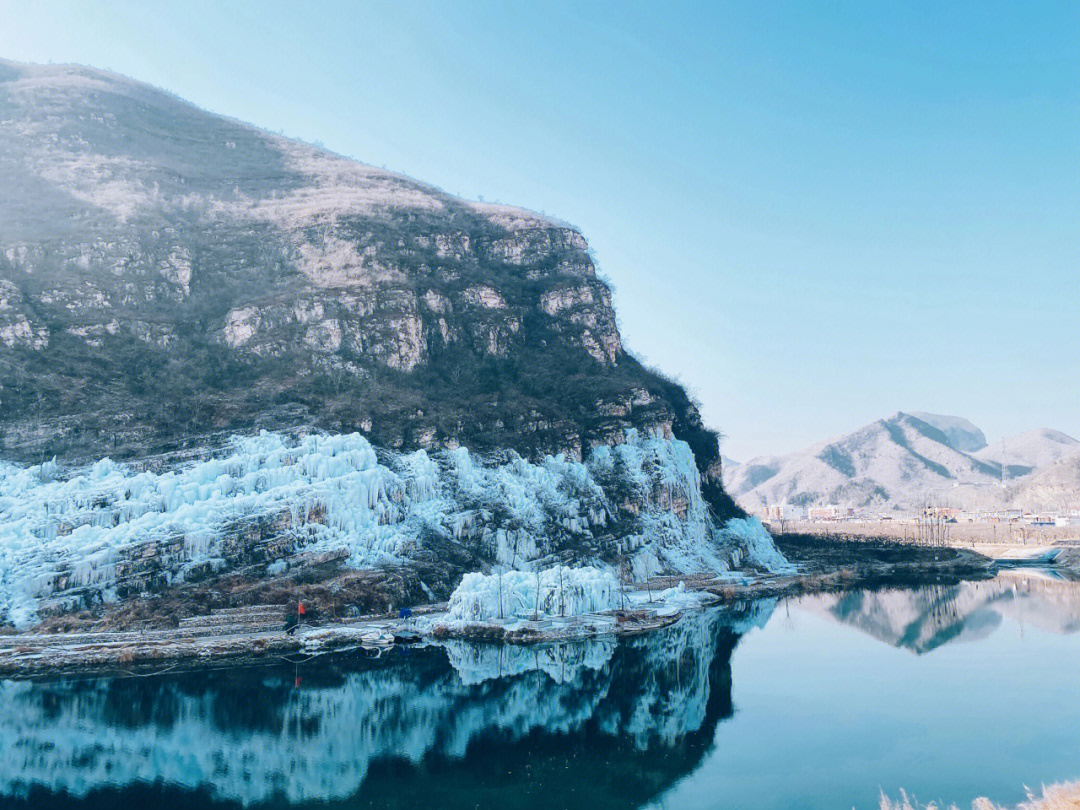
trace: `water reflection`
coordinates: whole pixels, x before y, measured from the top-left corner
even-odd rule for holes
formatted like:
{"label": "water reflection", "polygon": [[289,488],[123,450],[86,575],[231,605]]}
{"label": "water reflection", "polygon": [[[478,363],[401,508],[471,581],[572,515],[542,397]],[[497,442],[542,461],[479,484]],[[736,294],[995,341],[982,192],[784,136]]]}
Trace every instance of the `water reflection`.
{"label": "water reflection", "polygon": [[[920,787],[925,795],[973,796],[986,791],[987,763],[1000,751],[1008,786],[1077,776],[1053,757],[1076,749],[1075,725],[1061,719],[1074,711],[1076,645],[1046,642],[1080,630],[1080,586],[1033,572],[1012,571],[990,581],[817,596],[794,600],[777,611],[771,601],[686,616],[671,628],[635,638],[535,648],[454,643],[428,648],[397,648],[375,661],[357,653],[254,668],[224,668],[153,676],[0,683],[0,807],[220,806],[402,808],[564,808],[714,807],[721,796],[735,807],[876,806],[877,785]],[[885,645],[868,645],[847,627],[920,654],[949,644],[950,654],[900,657]],[[1010,746],[1033,730],[1048,741],[1029,761]],[[1024,641],[994,628],[1018,622],[1053,632]],[[1024,703],[1033,658],[1041,660],[1040,693]],[[949,771],[924,767],[928,748],[950,765]],[[740,710],[733,712],[732,655],[737,645],[736,672]],[[986,745],[951,748],[959,730]],[[965,651],[954,642],[985,640]],[[964,762],[972,783],[957,781]],[[748,629],[767,626],[740,644]],[[784,775],[799,769],[802,783]]]}
{"label": "water reflection", "polygon": [[293,805],[331,800],[358,807],[476,807],[506,803],[513,807],[639,807],[696,767],[712,743],[716,724],[732,712],[730,655],[741,633],[766,621],[774,605],[765,601],[739,610],[695,614],[663,631],[628,640],[534,648],[449,644],[445,648],[401,649],[378,660],[340,655],[294,666],[212,670],[180,675],[1,683],[0,790],[4,803],[41,807],[80,798],[87,807],[148,800],[165,807],[220,801],[243,804]]}
{"label": "water reflection", "polygon": [[1003,571],[992,580],[956,584],[872,591],[853,591],[845,594],[810,597],[800,601],[801,606],[853,626],[886,643],[922,654],[952,642],[977,640],[989,636],[1007,618],[1054,633],[1067,634],[1080,631],[1080,585],[1051,570],[1017,569]]}

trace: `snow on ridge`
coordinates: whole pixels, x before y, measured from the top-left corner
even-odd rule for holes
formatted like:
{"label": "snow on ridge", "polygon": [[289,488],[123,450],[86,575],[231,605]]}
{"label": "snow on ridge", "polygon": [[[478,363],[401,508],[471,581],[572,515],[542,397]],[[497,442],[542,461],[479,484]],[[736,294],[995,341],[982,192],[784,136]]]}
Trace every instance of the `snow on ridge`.
{"label": "snow on ridge", "polygon": [[[555,455],[535,464],[517,456],[499,464],[483,463],[464,450],[379,455],[362,435],[309,435],[296,442],[276,433],[234,438],[231,449],[221,456],[159,472],[140,472],[106,458],[84,469],[65,474],[52,462],[28,468],[0,462],[0,620],[24,626],[37,619],[39,600],[68,594],[77,604],[116,597],[140,552],[157,542],[155,556],[167,584],[183,581],[196,570],[226,568],[224,537],[230,528],[263,520],[292,540],[293,551],[348,550],[348,563],[357,568],[407,563],[423,537],[433,533],[462,544],[502,569],[521,569],[554,552],[626,555],[637,580],[663,572],[726,572],[734,560],[769,566],[780,561],[761,527],[729,522],[727,531],[717,531],[701,496],[699,476],[689,447],[685,443],[628,430],[624,444],[597,448],[585,463]],[[630,534],[612,539],[609,526],[620,508],[607,494],[617,491],[629,496],[638,510]]]}

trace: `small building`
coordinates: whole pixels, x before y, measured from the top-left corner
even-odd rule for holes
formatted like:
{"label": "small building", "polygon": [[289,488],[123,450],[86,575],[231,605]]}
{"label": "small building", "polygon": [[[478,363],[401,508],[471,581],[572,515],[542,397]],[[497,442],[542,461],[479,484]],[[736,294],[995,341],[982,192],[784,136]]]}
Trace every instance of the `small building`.
{"label": "small building", "polygon": [[762,508],[761,516],[763,520],[771,522],[805,520],[807,511],[804,507],[787,504],[779,504],[777,505],[768,505]]}
{"label": "small building", "polygon": [[809,507],[807,511],[808,519],[812,521],[837,521],[854,517],[854,508],[832,504],[823,506]]}

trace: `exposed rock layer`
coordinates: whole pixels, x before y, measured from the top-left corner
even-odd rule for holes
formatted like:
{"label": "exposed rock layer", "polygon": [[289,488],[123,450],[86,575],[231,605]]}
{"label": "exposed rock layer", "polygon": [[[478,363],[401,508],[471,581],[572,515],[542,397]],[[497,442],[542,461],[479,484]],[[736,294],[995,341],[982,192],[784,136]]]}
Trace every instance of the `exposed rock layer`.
{"label": "exposed rock layer", "polygon": [[593,446],[618,442],[628,427],[674,435],[692,446],[708,500],[722,514],[733,509],[720,486],[717,442],[682,389],[643,367],[622,346],[608,287],[598,278],[585,239],[570,225],[519,209],[465,202],[422,183],[204,112],[164,92],[106,72],[71,66],[31,66],[3,62],[0,69],[0,326],[0,457],[22,460],[116,457],[204,444],[213,432],[308,425],[336,432],[362,431],[378,446],[407,449],[459,443],[481,451],[512,448],[532,457],[563,450],[580,459]]}

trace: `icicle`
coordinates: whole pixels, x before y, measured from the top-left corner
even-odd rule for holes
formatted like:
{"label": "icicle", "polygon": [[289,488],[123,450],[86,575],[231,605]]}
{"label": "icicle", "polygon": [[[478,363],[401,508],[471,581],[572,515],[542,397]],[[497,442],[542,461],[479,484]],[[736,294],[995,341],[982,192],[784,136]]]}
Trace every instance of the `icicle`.
{"label": "icicle", "polygon": [[[514,455],[502,465],[480,464],[464,447],[432,454],[423,451],[391,457],[384,465],[362,435],[307,436],[296,442],[274,433],[235,438],[227,454],[157,473],[137,472],[107,459],[65,475],[53,461],[30,469],[0,462],[0,621],[32,622],[37,598],[50,594],[61,564],[74,572],[72,580],[111,588],[117,561],[134,558],[148,543],[183,536],[184,559],[159,560],[165,576],[178,573],[193,559],[216,554],[224,527],[249,520],[285,518],[298,544],[315,551],[346,548],[351,565],[359,567],[403,563],[420,538],[431,533],[465,542],[478,538],[500,565],[519,568],[554,549],[601,547],[597,533],[615,516],[633,526],[623,545],[655,571],[723,571],[732,557],[732,547],[746,548],[750,561],[779,569],[785,564],[760,527],[730,523],[725,532],[716,532],[700,492],[700,479],[691,450],[685,443],[630,431],[619,446],[595,448],[584,464],[558,454],[535,464]],[[619,504],[608,500],[613,489],[621,494]]]}

